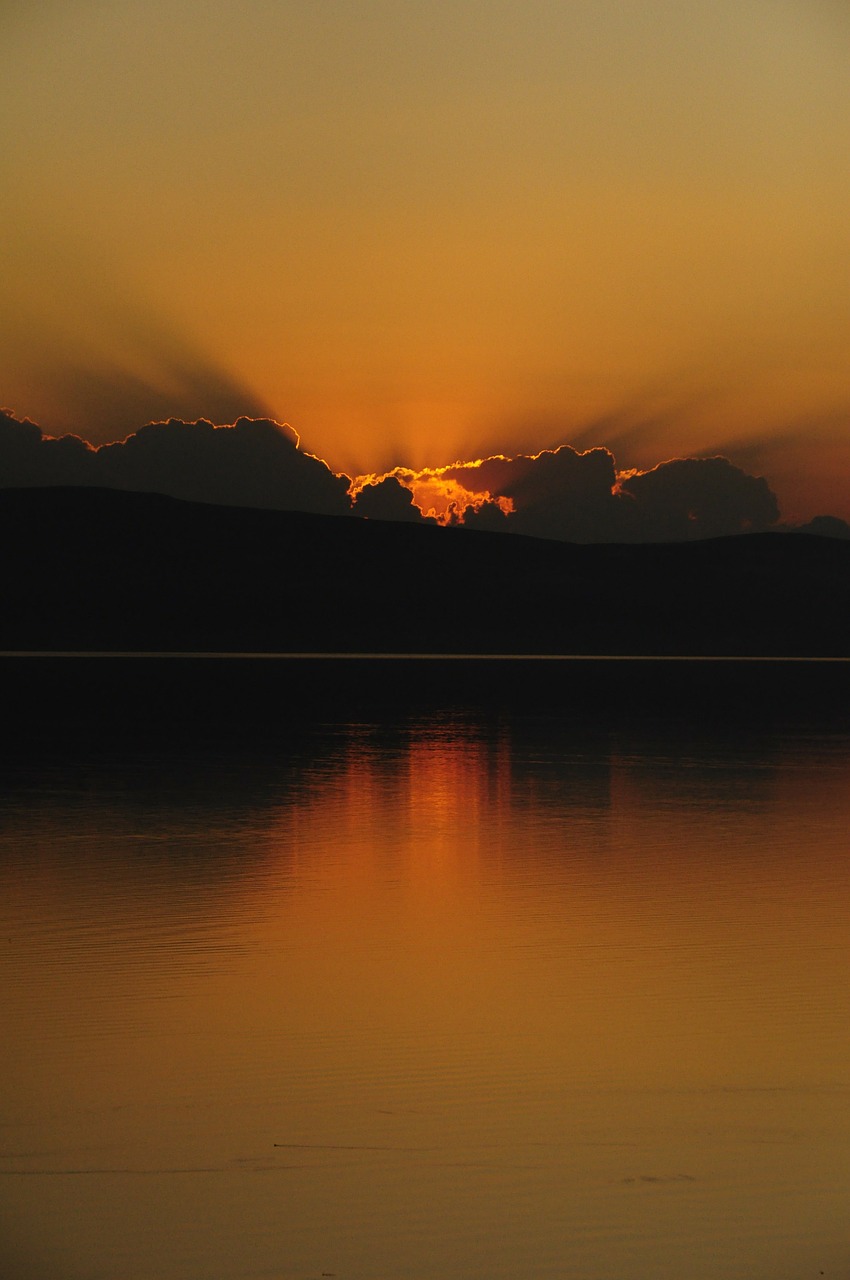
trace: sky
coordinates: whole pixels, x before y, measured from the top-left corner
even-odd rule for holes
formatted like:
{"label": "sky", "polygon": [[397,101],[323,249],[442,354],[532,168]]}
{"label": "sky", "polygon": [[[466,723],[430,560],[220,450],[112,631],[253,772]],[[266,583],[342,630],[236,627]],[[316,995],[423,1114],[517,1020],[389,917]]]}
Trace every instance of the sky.
{"label": "sky", "polygon": [[649,469],[670,458],[719,454],[768,482],[789,520],[827,513],[850,518],[850,94],[847,90],[850,8],[841,0],[171,0],[0,0],[4,80],[0,158],[0,403],[53,434],[75,433],[97,445],[122,439],[149,421],[174,417],[231,424],[244,415],[290,423],[306,449],[352,477],[557,449],[607,447],[621,470]]}

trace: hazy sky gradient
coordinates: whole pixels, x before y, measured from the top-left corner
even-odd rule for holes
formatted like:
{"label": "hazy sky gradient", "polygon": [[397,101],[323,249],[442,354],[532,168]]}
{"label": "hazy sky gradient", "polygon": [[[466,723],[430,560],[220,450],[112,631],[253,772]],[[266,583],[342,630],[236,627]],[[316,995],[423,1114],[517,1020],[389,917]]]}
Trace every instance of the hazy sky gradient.
{"label": "hazy sky gradient", "polygon": [[69,1],[0,4],[4,70],[1,227],[4,287],[0,313],[0,401],[55,431],[76,430],[98,441],[120,438],[148,417],[270,414],[294,424],[307,448],[352,473],[569,444],[611,446],[621,466],[650,466],[670,455],[719,450],[769,479],[787,516],[850,512],[850,92],[847,87],[850,11],[838,0],[401,0]]}

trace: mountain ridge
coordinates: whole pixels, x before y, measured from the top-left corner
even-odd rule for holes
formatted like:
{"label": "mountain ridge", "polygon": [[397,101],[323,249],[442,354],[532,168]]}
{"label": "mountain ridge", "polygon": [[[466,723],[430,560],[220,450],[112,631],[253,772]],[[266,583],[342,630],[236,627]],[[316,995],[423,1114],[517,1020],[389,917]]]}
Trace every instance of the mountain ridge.
{"label": "mountain ridge", "polygon": [[681,543],[637,544],[573,544],[485,531],[194,503],[157,494],[93,488],[53,488],[0,490],[0,535],[5,551],[0,568],[0,650],[8,651],[65,651],[598,654],[823,657],[850,657],[850,542],[807,533],[771,532]]}

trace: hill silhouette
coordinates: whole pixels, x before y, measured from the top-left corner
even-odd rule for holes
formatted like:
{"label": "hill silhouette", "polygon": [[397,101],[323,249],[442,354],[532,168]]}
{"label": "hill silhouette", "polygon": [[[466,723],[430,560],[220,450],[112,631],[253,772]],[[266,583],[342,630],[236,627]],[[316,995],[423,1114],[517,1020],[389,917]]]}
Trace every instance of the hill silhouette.
{"label": "hill silhouette", "polygon": [[0,650],[103,651],[709,655],[849,656],[850,542],[798,533],[752,534],[683,544],[635,545],[577,545],[463,529],[190,503],[158,495],[87,488],[0,490]]}

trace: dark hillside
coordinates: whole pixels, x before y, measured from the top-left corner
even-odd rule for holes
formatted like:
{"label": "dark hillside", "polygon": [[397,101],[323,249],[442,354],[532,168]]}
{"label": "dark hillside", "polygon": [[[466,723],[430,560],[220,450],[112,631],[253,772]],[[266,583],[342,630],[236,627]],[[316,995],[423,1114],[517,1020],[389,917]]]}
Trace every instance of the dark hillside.
{"label": "dark hillside", "polygon": [[85,650],[677,654],[835,656],[850,655],[850,543],[800,534],[764,534],[686,544],[581,546],[465,530],[192,504],[156,495],[89,489],[0,490],[0,650]]}

